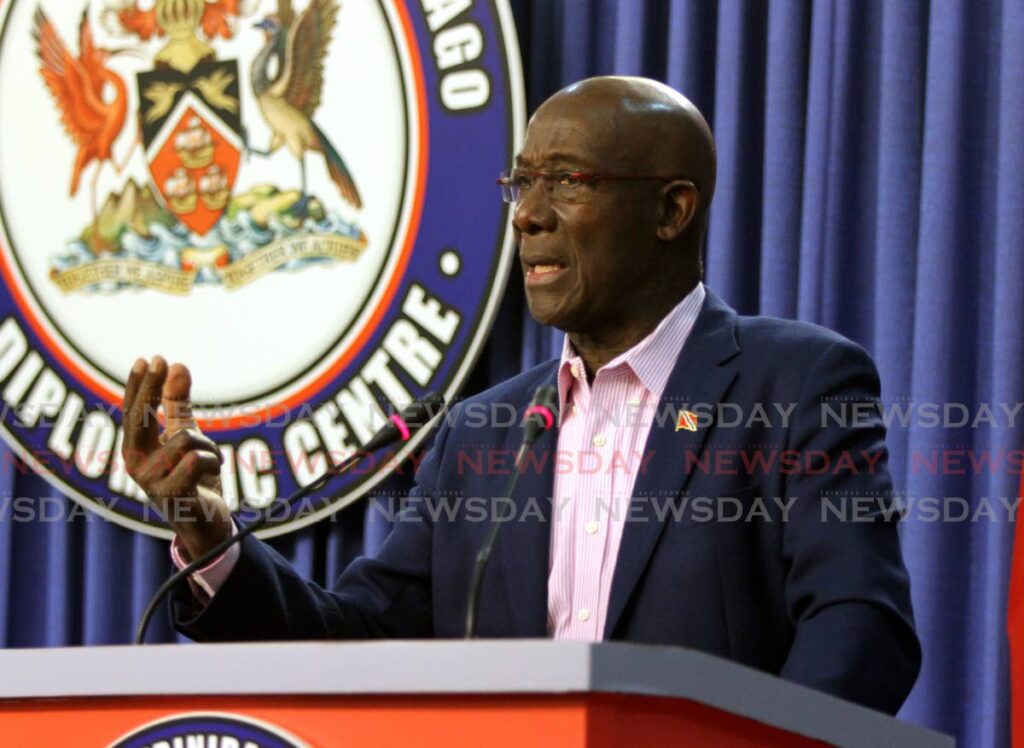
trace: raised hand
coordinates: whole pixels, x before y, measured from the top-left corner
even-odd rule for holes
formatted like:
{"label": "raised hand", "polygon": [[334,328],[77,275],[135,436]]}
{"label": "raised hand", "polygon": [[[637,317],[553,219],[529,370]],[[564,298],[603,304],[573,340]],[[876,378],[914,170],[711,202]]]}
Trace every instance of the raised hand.
{"label": "raised hand", "polygon": [[[230,513],[219,492],[220,453],[214,442],[200,432],[193,416],[190,398],[191,377],[187,368],[179,363],[169,367],[162,357],[156,356],[148,363],[142,358],[135,362],[128,379],[123,406],[125,433],[123,455],[128,473],[155,503],[158,509],[179,536],[191,557],[195,558],[232,533]],[[157,409],[163,410],[165,426],[161,433]]]}

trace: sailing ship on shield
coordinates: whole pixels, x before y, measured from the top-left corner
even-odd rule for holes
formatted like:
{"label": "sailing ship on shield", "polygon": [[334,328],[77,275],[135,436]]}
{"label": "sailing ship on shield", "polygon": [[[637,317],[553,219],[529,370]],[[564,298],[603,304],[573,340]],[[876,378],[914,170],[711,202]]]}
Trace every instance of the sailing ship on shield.
{"label": "sailing ship on shield", "polygon": [[[136,42],[134,46],[111,50],[96,45],[87,5],[79,23],[77,54],[61,36],[43,8],[36,11],[33,32],[41,77],[53,97],[62,125],[78,149],[71,171],[70,198],[83,199],[80,188],[88,172],[91,222],[50,261],[50,278],[64,292],[111,292],[137,286],[175,294],[187,294],[199,283],[238,289],[271,272],[292,271],[317,263],[357,261],[368,241],[354,216],[363,203],[357,183],[335,145],[315,122],[325,75],[325,64],[339,9],[337,0],[312,0],[298,13],[289,0],[278,0],[275,11],[254,23],[241,23],[252,11],[240,0],[158,0],[144,11],[136,0],[123,0],[102,10],[103,25]],[[250,62],[252,94],[273,138],[265,150],[249,143],[244,125],[238,60],[217,58],[216,44],[238,33],[262,33],[262,47]],[[297,159],[298,188],[261,183],[239,193],[235,186],[247,159],[270,155],[283,146]],[[96,190],[101,168],[120,173],[137,158],[145,159],[148,180],[130,179],[100,200]],[[120,56],[145,57],[153,67],[135,74],[138,110],[128,113],[128,82],[109,62]],[[322,158],[334,190],[331,194],[309,194],[306,164],[312,153]],[[134,138],[120,164],[114,157],[114,143],[123,138]]]}

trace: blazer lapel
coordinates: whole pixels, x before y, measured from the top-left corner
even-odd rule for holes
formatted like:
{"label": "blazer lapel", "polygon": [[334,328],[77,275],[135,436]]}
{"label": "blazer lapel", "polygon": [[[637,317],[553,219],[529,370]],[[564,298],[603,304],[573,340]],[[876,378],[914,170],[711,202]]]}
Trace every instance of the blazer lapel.
{"label": "blazer lapel", "polygon": [[[657,418],[652,425],[645,449],[645,469],[636,477],[632,500],[624,529],[613,579],[603,637],[610,638],[654,550],[666,524],[664,520],[669,504],[677,501],[690,476],[687,470],[687,454],[698,455],[713,424],[706,424],[706,415],[695,431],[676,429],[676,418],[666,419],[660,426]],[[709,289],[705,304],[670,376],[656,413],[677,413],[699,404],[714,406],[719,402],[736,376],[736,370],[727,363],[739,350],[735,335],[736,313]]]}

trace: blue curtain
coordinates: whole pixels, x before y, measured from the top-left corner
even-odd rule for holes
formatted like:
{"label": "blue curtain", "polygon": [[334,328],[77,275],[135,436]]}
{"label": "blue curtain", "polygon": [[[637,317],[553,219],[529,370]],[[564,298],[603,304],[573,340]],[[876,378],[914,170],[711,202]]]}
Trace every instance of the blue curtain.
{"label": "blue curtain", "polygon": [[[711,121],[719,147],[719,179],[706,251],[707,283],[741,311],[804,319],[831,327],[868,347],[880,366],[886,407],[917,408],[943,403],[1012,408],[1023,397],[1024,251],[1024,3],[1018,0],[868,0],[740,2],[736,0],[512,0],[524,59],[530,110],[566,83],[597,73],[642,74],[663,80],[690,96]],[[1007,745],[1008,680],[1005,614],[1012,535],[1011,515],[996,499],[1014,501],[1018,476],[1010,474],[1005,456],[1024,442],[1004,415],[995,426],[937,428],[921,417],[890,429],[893,477],[909,508],[902,534],[925,657],[922,674],[901,716],[956,735],[966,745]],[[29,646],[126,642],[146,599],[169,570],[166,545],[93,519],[33,524],[12,522],[10,504],[0,508],[0,645]],[[303,572],[321,581],[331,579],[362,549],[373,553],[388,529],[380,519],[356,507],[328,522],[274,542]],[[517,279],[512,281],[496,325],[502,344],[486,351],[467,388],[473,392],[557,353],[560,336],[529,321]],[[914,502],[940,498],[948,509],[991,502],[998,510],[970,521],[935,521]],[[53,491],[37,477],[3,471],[2,496],[52,497]],[[991,467],[973,468],[966,457],[943,469],[937,454],[989,455]],[[161,617],[150,638],[174,638]],[[403,491],[400,478],[388,490]]]}

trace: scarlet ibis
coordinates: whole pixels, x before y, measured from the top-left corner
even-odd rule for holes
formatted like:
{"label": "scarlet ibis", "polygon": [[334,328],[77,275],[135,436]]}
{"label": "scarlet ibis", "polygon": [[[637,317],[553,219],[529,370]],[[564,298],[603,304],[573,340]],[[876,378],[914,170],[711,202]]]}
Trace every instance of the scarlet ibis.
{"label": "scarlet ibis", "polygon": [[[123,167],[114,162],[112,148],[124,125],[127,109],[127,91],[123,79],[105,65],[112,56],[123,54],[138,54],[136,50],[128,49],[111,50],[97,47],[85,11],[79,25],[79,57],[74,57],[48,17],[40,8],[35,11],[33,35],[37,43],[37,53],[41,62],[40,72],[59,109],[65,130],[78,147],[71,177],[70,196],[76,196],[83,171],[93,160],[98,162],[92,179],[91,190],[93,216],[96,217],[96,185],[102,163],[110,161],[118,174]],[[104,89],[108,84],[113,90],[113,97],[104,97]]]}

